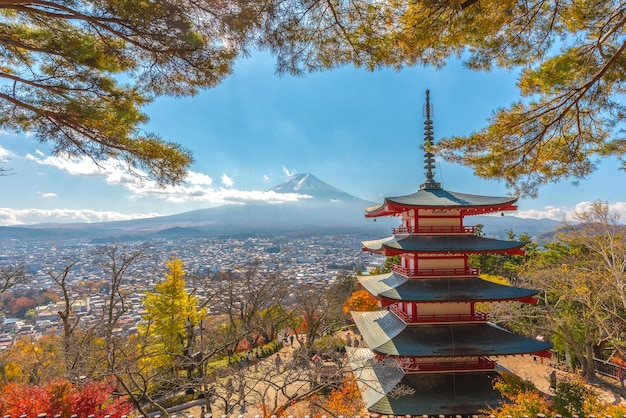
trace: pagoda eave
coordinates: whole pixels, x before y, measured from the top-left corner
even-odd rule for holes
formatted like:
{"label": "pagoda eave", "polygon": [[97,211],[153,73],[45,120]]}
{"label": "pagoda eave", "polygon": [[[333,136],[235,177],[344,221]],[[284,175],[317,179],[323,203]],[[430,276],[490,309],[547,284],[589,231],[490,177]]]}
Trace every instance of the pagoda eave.
{"label": "pagoda eave", "polygon": [[380,204],[369,207],[365,209],[366,213],[365,217],[376,217],[397,215],[410,210],[453,210],[458,211],[463,215],[474,215],[517,210],[516,202],[518,198],[512,197],[501,197],[479,196],[449,191],[439,188],[433,188],[431,189],[422,189],[410,195],[393,197],[388,197]]}
{"label": "pagoda eave", "polygon": [[[490,298],[476,299],[477,298],[469,299],[463,299],[453,296],[437,302],[440,303],[451,303],[474,302],[486,302],[484,303],[492,302],[496,303],[501,302],[511,302],[511,301],[529,304],[536,305],[538,302],[537,298],[533,297]],[[381,300],[380,301],[382,306],[384,307],[401,302],[408,302],[401,297],[393,297],[381,295],[374,296]]]}
{"label": "pagoda eave", "polygon": [[515,205],[505,205],[507,206],[485,207],[481,207],[465,208],[461,210],[461,214],[468,216],[484,214],[501,212],[510,211],[517,211],[518,207]]}
{"label": "pagoda eave", "polygon": [[[420,250],[419,253],[422,253],[434,255],[439,254],[443,255],[460,254],[496,254],[519,255],[524,255],[525,253],[523,249],[481,250],[449,250],[445,252],[441,252],[441,250],[435,250],[431,252],[430,251]],[[391,248],[384,246],[383,248],[375,249],[376,248],[363,247],[361,251],[384,255],[387,257],[405,254],[416,253],[419,251]]]}
{"label": "pagoda eave", "polygon": [[461,216],[469,216],[501,212],[510,211],[515,211],[519,208],[515,205],[493,206],[478,207],[458,208],[446,206],[411,206],[386,203],[377,208],[365,214],[365,218],[374,218],[392,216],[398,216],[402,213],[411,210],[436,210],[459,209]]}
{"label": "pagoda eave", "polygon": [[429,325],[408,325],[391,311],[352,312],[352,316],[368,347],[378,354],[397,356],[407,356],[419,358],[438,357],[480,356],[496,356],[539,353],[551,349],[551,344],[533,339],[519,336],[490,323],[468,323],[460,324],[456,323]]}
{"label": "pagoda eave", "polygon": [[518,241],[508,241],[488,238],[471,235],[438,236],[415,235],[409,235],[407,236],[392,236],[376,240],[364,241],[362,243],[364,250],[385,255],[416,254],[422,253],[430,255],[435,254],[470,254],[474,253],[523,255],[524,253],[521,248],[527,243]]}
{"label": "pagoda eave", "polygon": [[537,303],[535,296],[539,291],[532,289],[528,289],[491,282],[477,277],[449,277],[410,279],[398,273],[391,272],[377,275],[357,276],[358,283],[373,296],[380,299],[384,306],[398,302],[419,303],[452,303],[516,301],[533,304]]}
{"label": "pagoda eave", "polygon": [[[378,361],[372,352],[363,348],[346,347],[346,351],[367,411],[391,415],[405,415],[420,416],[424,414],[433,416],[462,414],[469,415],[478,413],[490,405],[498,405],[501,400],[501,395],[493,386],[493,381],[498,375],[496,371],[465,373],[437,373],[423,374],[405,373],[398,367],[396,361]],[[392,392],[397,385],[412,389],[402,396],[395,396]]]}

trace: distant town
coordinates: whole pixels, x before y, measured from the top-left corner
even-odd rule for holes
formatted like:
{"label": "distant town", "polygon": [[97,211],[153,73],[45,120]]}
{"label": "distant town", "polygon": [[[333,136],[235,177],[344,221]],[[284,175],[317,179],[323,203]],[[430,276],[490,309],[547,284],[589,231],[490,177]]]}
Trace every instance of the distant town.
{"label": "distant town", "polygon": [[[79,283],[105,284],[108,278],[93,253],[108,245],[117,245],[121,248],[144,248],[148,256],[135,264],[125,278],[127,310],[117,323],[117,333],[128,334],[137,332],[137,325],[142,319],[142,299],[146,291],[153,290],[155,283],[163,280],[166,269],[165,262],[174,256],[182,260],[189,279],[187,284],[191,287],[193,277],[212,275],[220,272],[238,270],[254,264],[258,273],[281,273],[294,286],[327,286],[335,282],[339,277],[383,263],[384,257],[361,251],[361,240],[368,238],[360,234],[331,234],[317,236],[303,233],[268,236],[164,239],[126,243],[98,244],[80,240],[47,242],[43,241],[31,242],[15,240],[4,243],[0,257],[0,267],[23,265],[28,269],[28,280],[12,287],[6,297],[15,300],[22,295],[49,293],[61,297],[61,289],[52,278],[61,274],[68,265],[73,264],[67,277],[68,289],[77,289]],[[18,314],[8,309],[5,302],[0,335],[0,350],[8,349],[19,338],[34,337],[57,332],[61,326],[60,312],[63,301],[49,301],[43,304],[26,306],[29,312]],[[100,320],[109,293],[106,286],[95,286],[90,293],[74,291],[71,295],[73,312],[80,316],[82,324],[86,326]],[[220,314],[220,305],[210,305],[209,309],[211,314]],[[199,297],[213,289],[195,289]]]}

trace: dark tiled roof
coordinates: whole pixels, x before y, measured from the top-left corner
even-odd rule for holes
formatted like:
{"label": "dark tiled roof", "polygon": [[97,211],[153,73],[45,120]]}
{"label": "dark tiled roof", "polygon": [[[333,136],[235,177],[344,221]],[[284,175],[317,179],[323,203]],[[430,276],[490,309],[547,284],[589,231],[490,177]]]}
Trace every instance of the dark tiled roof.
{"label": "dark tiled roof", "polygon": [[371,312],[352,312],[353,319],[369,348],[378,353],[395,356],[431,357],[486,356],[525,354],[542,352],[551,348],[551,344],[519,336],[489,323],[459,324],[430,325],[426,324],[414,325],[407,325],[390,311],[383,310]]}
{"label": "dark tiled roof", "polygon": [[[493,387],[493,379],[497,376],[497,372],[456,373],[440,374],[421,374],[405,375],[393,365],[376,362],[366,349],[356,349],[346,347],[351,362],[351,366],[360,388],[363,399],[369,411],[390,415],[407,415],[420,416],[424,414],[435,416],[440,414],[449,415],[467,415],[476,414],[490,406],[496,406],[501,399],[500,395]],[[400,396],[396,386],[406,389],[405,394]]]}
{"label": "dark tiled roof", "polygon": [[427,414],[435,417],[440,414],[447,415],[465,415],[476,414],[487,409],[491,406],[496,407],[501,399],[499,392],[493,388],[493,380],[497,375],[496,371],[489,373],[468,373],[446,374],[416,375],[406,375],[399,384],[413,389],[415,393],[398,397],[386,396],[373,405],[368,409],[383,414],[410,415]]}
{"label": "dark tiled roof", "polygon": [[394,273],[372,276],[359,276],[358,279],[362,286],[373,295],[400,301],[435,302],[462,301],[498,301],[524,299],[537,294],[536,290],[508,286],[486,281],[476,277],[459,277],[428,279],[409,279]]}
{"label": "dark tiled roof", "polygon": [[439,208],[497,207],[502,207],[509,206],[518,201],[516,197],[507,196],[503,197],[485,196],[461,193],[439,189],[422,189],[414,193],[408,195],[393,197],[386,197],[384,203],[369,207],[365,209],[368,214],[374,214],[377,212],[386,212],[386,207],[390,205],[406,207]]}
{"label": "dark tiled roof", "polygon": [[410,235],[408,236],[392,236],[381,239],[362,242],[365,250],[375,252],[379,252],[387,250],[395,252],[411,252],[434,253],[450,252],[459,253],[493,252],[508,251],[514,251],[526,244],[524,242],[501,240],[486,238],[473,235],[450,235],[440,236]]}

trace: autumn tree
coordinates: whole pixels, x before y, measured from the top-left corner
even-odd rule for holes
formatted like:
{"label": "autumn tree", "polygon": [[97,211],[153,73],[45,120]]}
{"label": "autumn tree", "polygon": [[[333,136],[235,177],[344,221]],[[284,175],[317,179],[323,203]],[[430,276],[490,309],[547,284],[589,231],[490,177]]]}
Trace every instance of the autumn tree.
{"label": "autumn tree", "polygon": [[507,279],[510,285],[515,283],[519,273],[519,268],[523,265],[525,261],[532,257],[538,249],[538,244],[533,241],[529,234],[523,233],[518,236],[513,230],[505,230],[506,238],[510,241],[517,241],[526,243],[523,248],[525,255],[493,254],[470,254],[469,261],[470,266],[478,269],[480,273],[495,276],[501,276]]}
{"label": "autumn tree", "polygon": [[[274,365],[273,358],[259,364],[257,368],[249,368],[243,372],[242,379],[238,381],[243,383],[242,391],[254,405],[258,405],[264,417],[291,415],[291,411],[298,411],[300,405],[314,406],[323,405],[327,395],[333,390],[337,390],[333,401],[326,406],[339,408],[347,406],[345,402],[359,404],[360,396],[350,400],[344,397],[355,393],[352,385],[346,390],[342,390],[349,364],[346,355],[334,349],[319,350],[319,356],[325,359],[318,361],[312,359],[309,351],[302,349],[294,351],[292,355],[285,357],[279,371]],[[241,405],[241,397],[237,397],[231,402]]]}
{"label": "autumn tree", "polygon": [[146,323],[140,327],[141,334],[146,340],[144,350],[145,361],[154,369],[171,369],[177,364],[189,362],[190,354],[191,330],[198,325],[205,314],[204,310],[197,309],[198,305],[197,298],[187,291],[185,277],[186,273],[183,268],[183,261],[177,258],[173,258],[166,263],[169,270],[165,275],[165,280],[156,284],[154,291],[147,292],[143,302],[147,312],[144,317]]}
{"label": "autumn tree", "polygon": [[70,3],[61,1],[27,2],[10,0],[2,2],[0,13],[3,23],[0,39],[3,61],[0,77],[3,82],[0,91],[0,129],[34,133],[40,142],[51,143],[53,153],[74,156],[87,156],[97,164],[110,157],[124,161],[135,175],[152,179],[161,184],[182,182],[192,161],[190,153],[179,145],[163,140],[154,134],[138,132],[148,117],[140,110],[156,96],[163,94],[179,96],[195,94],[199,89],[214,86],[230,73],[233,61],[241,52],[252,28],[261,17],[260,10],[262,4],[234,1],[227,3],[168,1],[119,2],[82,0]]}
{"label": "autumn tree", "polygon": [[355,415],[356,412],[363,410],[364,406],[358,386],[352,374],[350,374],[344,378],[343,384],[338,388],[331,390],[330,394],[324,399],[321,405],[322,409],[336,417],[341,416],[350,416]]}
{"label": "autumn tree", "polygon": [[4,293],[16,284],[24,282],[29,278],[27,268],[23,265],[7,265],[9,264],[0,266],[0,294]]}
{"label": "autumn tree", "polygon": [[493,406],[483,412],[497,418],[519,418],[542,415],[550,417],[555,416],[561,416],[570,418],[574,416],[586,417],[601,416],[621,416],[626,408],[619,403],[615,405],[607,403],[603,403],[597,393],[582,380],[575,378],[568,378],[560,379],[557,383],[552,396],[548,396],[538,391],[532,383],[525,381],[518,377],[507,373],[502,373],[493,385],[506,399],[497,406]]}
{"label": "autumn tree", "polygon": [[120,318],[129,312],[130,307],[127,298],[129,277],[135,274],[140,262],[148,258],[150,245],[129,246],[118,243],[109,245],[99,246],[92,254],[95,263],[99,264],[104,274],[104,283],[106,283],[107,297],[106,302],[102,308],[100,326],[97,330],[97,335],[104,340],[104,356],[107,360],[108,368],[112,370],[116,368],[116,360],[119,353],[120,345],[126,337],[116,338],[113,332]]}
{"label": "autumn tree", "polygon": [[624,330],[623,315],[626,309],[623,285],[623,272],[626,265],[626,252],[625,227],[618,223],[618,217],[610,212],[606,204],[597,202],[575,216],[581,222],[564,226],[557,235],[557,241],[545,244],[543,250],[536,253],[522,269],[523,285],[541,290],[540,301],[536,316],[523,316],[517,318],[523,328],[543,328],[542,335],[551,335],[555,348],[569,353],[581,363],[584,376],[591,377],[594,373],[593,357],[600,357],[603,345],[610,344],[618,350],[621,346],[621,336]]}
{"label": "autumn tree", "polygon": [[6,305],[6,309],[11,315],[23,318],[28,310],[33,308],[37,305],[33,299],[26,297],[22,296],[13,299],[9,301]]}
{"label": "autumn tree", "polygon": [[461,57],[470,69],[488,70],[496,66],[521,70],[518,86],[523,99],[495,112],[486,128],[467,137],[450,138],[437,145],[445,157],[473,167],[478,176],[503,179],[520,194],[534,195],[540,185],[568,177],[583,178],[595,168],[596,160],[613,154],[624,163],[623,104],[618,98],[623,90],[626,8],[622,1],[595,0],[591,2],[561,1],[557,2],[512,0],[380,1],[311,2],[303,0],[275,2],[249,2],[237,0],[226,2],[94,2],[86,0],[70,4],[57,1],[45,3],[6,1],[1,10],[4,23],[1,44],[6,63],[0,74],[5,83],[0,95],[2,114],[0,129],[34,132],[41,142],[51,142],[56,153],[91,156],[96,162],[109,157],[121,158],[132,168],[147,169],[144,174],[162,184],[182,181],[192,160],[189,152],[154,135],[137,132],[146,118],[140,108],[158,94],[187,95],[220,82],[231,71],[233,61],[251,48],[267,49],[277,56],[277,72],[299,74],[350,64],[369,69],[423,65],[440,67],[453,58]]}
{"label": "autumn tree", "polygon": [[85,358],[82,354],[82,350],[89,345],[90,338],[83,340],[86,334],[76,331],[80,321],[79,316],[75,315],[74,305],[78,296],[73,295],[68,279],[71,270],[76,263],[73,262],[66,265],[62,271],[58,273],[52,271],[48,271],[48,275],[59,288],[62,300],[62,308],[57,311],[62,323],[63,357],[67,374],[63,377],[76,378],[82,374],[81,368],[79,365],[80,359]]}
{"label": "autumn tree", "polygon": [[2,386],[0,392],[0,413],[4,416],[25,416],[29,418],[34,418],[43,412],[52,415],[58,415],[62,418],[68,418],[73,414],[83,417],[92,416],[96,418],[102,418],[106,416],[113,418],[119,418],[123,415],[129,414],[132,410],[132,405],[125,399],[114,394],[115,385],[106,381],[91,381],[83,383],[80,387],[66,380],[53,380],[40,385],[7,383]]}
{"label": "autumn tree", "polygon": [[325,288],[317,287],[301,286],[294,289],[292,298],[294,320],[303,322],[303,331],[305,335],[304,343],[306,348],[310,348],[315,342],[315,340],[327,332],[341,327],[347,324],[348,318],[342,307],[344,303],[352,294],[356,290],[355,286],[355,277],[351,276],[346,276],[341,278],[331,286]]}
{"label": "autumn tree", "polygon": [[31,337],[21,338],[16,341],[11,347],[0,354],[0,365],[4,381],[18,383],[37,385],[41,385],[48,381],[57,379],[67,376],[67,363],[63,348],[63,342],[61,337],[54,335],[47,335],[39,338]]}
{"label": "autumn tree", "polygon": [[207,278],[207,287],[211,288],[209,299],[222,306],[228,322],[227,334],[225,343],[231,347],[231,352],[242,341],[247,340],[247,347],[253,347],[262,341],[267,343],[274,340],[279,331],[287,326],[290,315],[286,308],[287,298],[290,292],[290,282],[283,274],[272,272],[259,272],[258,266],[250,265],[230,271],[220,272],[213,276]]}
{"label": "autumn tree", "polygon": [[356,290],[350,297],[343,305],[343,310],[347,313],[351,311],[368,311],[375,310],[379,308],[377,300],[366,290]]}
{"label": "autumn tree", "polygon": [[293,0],[280,3],[278,10],[267,23],[262,43],[278,55],[278,70],[299,73],[351,64],[369,69],[423,65],[442,67],[449,59],[461,57],[468,69],[487,70],[497,67],[521,71],[518,87],[523,99],[495,112],[486,128],[466,137],[449,138],[436,145],[445,158],[471,166],[479,177],[502,179],[519,194],[535,196],[539,186],[568,177],[583,178],[594,170],[597,159],[612,155],[624,163],[623,100],[619,99],[624,87],[626,5],[620,1],[599,0],[590,2],[566,1],[524,1],[518,0],[380,1],[312,2]]}

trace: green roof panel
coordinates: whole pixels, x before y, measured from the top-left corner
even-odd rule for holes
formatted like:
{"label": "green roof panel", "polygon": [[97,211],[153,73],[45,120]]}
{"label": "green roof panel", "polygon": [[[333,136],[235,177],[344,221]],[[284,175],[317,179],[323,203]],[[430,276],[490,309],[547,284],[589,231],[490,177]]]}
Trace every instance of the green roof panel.
{"label": "green roof panel", "polygon": [[364,249],[370,251],[379,252],[387,249],[398,252],[443,253],[447,252],[460,253],[487,252],[512,251],[519,249],[526,244],[524,242],[492,239],[471,235],[442,235],[438,236],[422,235],[410,235],[406,236],[392,236],[376,240],[362,241]]}
{"label": "green roof panel", "polygon": [[462,277],[419,279],[408,279],[396,273],[389,273],[375,276],[359,276],[358,280],[363,287],[374,296],[400,301],[435,302],[499,301],[510,300],[516,300],[531,297],[536,294],[536,290],[503,285],[483,280],[477,277]]}
{"label": "green roof panel", "polygon": [[396,356],[429,357],[488,356],[493,356],[538,353],[550,349],[552,344],[520,336],[489,323],[477,323],[425,324],[407,325],[392,312],[385,310],[366,312],[352,312],[352,316],[368,347],[380,354]]}

